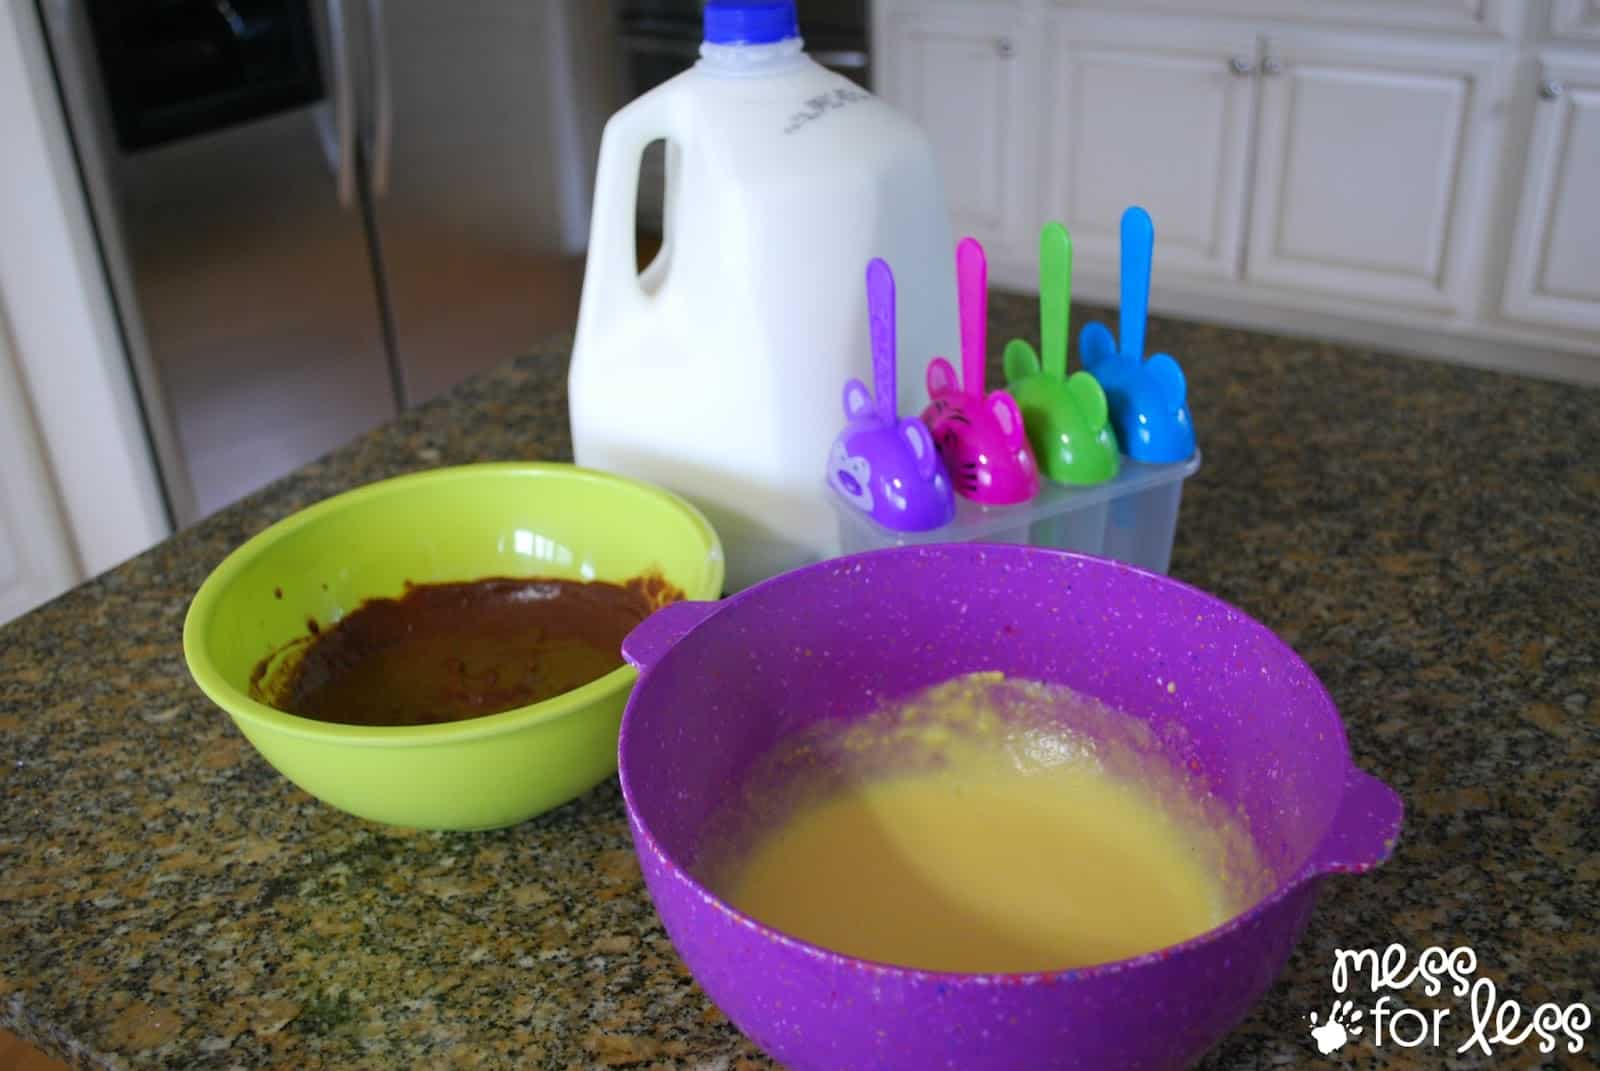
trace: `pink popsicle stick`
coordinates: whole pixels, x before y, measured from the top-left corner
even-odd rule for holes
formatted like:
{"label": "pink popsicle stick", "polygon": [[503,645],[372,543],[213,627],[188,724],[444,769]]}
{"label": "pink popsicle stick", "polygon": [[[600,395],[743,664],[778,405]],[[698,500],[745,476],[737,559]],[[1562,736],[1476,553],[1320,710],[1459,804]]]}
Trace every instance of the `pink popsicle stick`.
{"label": "pink popsicle stick", "polygon": [[987,267],[985,253],[980,243],[972,237],[966,237],[958,244],[958,292],[961,336],[962,392],[980,398],[985,395],[985,376],[987,320]]}

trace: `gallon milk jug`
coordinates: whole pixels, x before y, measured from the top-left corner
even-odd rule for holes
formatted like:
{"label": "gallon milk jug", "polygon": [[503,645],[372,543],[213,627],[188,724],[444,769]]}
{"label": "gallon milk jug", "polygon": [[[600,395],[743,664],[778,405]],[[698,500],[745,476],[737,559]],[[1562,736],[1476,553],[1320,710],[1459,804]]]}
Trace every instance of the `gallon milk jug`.
{"label": "gallon milk jug", "polygon": [[[958,353],[952,232],[929,140],[917,126],[874,96],[811,60],[803,51],[792,0],[708,1],[699,63],[618,111],[605,127],[599,159],[587,266],[569,382],[570,414],[576,462],[642,479],[675,491],[702,509],[723,539],[729,590],[837,553],[837,534],[823,478],[830,444],[845,420],[841,397],[848,377],[872,378],[864,272],[873,256],[888,260],[898,283],[899,411],[913,416],[925,406],[924,371],[931,357]],[[642,274],[636,270],[635,213],[641,153],[656,138],[667,141],[662,250]]]}

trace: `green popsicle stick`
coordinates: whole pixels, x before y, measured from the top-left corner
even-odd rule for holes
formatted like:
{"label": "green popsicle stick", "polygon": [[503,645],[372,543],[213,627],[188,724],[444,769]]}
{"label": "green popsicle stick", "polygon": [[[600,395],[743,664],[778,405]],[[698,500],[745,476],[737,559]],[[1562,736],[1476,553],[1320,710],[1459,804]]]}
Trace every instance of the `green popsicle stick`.
{"label": "green popsicle stick", "polygon": [[1051,220],[1041,231],[1039,249],[1039,268],[1041,319],[1042,368],[1046,375],[1057,380],[1065,380],[1069,333],[1072,248],[1069,233],[1061,223]]}

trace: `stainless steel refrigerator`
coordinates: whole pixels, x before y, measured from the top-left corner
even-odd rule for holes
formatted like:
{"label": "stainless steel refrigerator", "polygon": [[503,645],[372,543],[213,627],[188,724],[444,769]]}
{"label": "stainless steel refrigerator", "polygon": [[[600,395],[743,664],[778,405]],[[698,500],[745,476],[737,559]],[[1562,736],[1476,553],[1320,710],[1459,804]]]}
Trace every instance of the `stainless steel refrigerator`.
{"label": "stainless steel refrigerator", "polygon": [[508,359],[575,321],[599,133],[624,93],[604,4],[573,0],[38,0],[106,270],[173,519],[185,525],[479,371]]}

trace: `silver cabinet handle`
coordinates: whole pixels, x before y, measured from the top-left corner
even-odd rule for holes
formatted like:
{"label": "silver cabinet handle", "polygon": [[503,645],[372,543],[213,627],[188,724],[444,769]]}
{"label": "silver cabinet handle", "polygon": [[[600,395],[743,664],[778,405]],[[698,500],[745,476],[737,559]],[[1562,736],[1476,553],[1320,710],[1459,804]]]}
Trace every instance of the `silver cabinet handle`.
{"label": "silver cabinet handle", "polygon": [[1261,68],[1262,74],[1270,77],[1274,77],[1280,75],[1283,69],[1279,61],[1274,58],[1269,57],[1263,60]]}
{"label": "silver cabinet handle", "polygon": [[1541,98],[1548,101],[1559,99],[1565,93],[1565,85],[1557,79],[1543,79],[1539,85],[1538,92]]}
{"label": "silver cabinet handle", "polygon": [[229,0],[214,0],[212,7],[228,27],[230,33],[234,35],[235,41],[242,41],[247,35],[247,27],[245,21],[240,15]]}
{"label": "silver cabinet handle", "polygon": [[381,197],[386,194],[391,166],[394,119],[393,99],[389,52],[385,29],[384,0],[366,0],[368,46],[372,75],[373,114],[371,138],[367,151],[370,167],[369,183],[373,197]]}
{"label": "silver cabinet handle", "polygon": [[353,205],[355,190],[355,98],[350,66],[343,0],[325,0],[325,7],[329,44],[331,124],[324,113],[318,122],[324,154],[334,175],[339,204],[348,209]]}
{"label": "silver cabinet handle", "polygon": [[995,39],[995,50],[997,55],[1003,59],[1010,59],[1014,55],[1015,49],[1013,42],[1009,38],[1003,37]]}
{"label": "silver cabinet handle", "polygon": [[1233,56],[1228,62],[1228,69],[1234,76],[1247,77],[1253,74],[1255,70],[1253,62],[1241,56]]}

